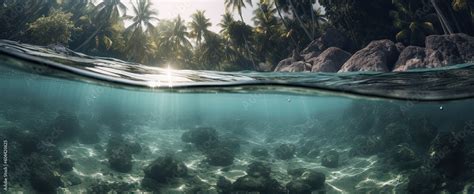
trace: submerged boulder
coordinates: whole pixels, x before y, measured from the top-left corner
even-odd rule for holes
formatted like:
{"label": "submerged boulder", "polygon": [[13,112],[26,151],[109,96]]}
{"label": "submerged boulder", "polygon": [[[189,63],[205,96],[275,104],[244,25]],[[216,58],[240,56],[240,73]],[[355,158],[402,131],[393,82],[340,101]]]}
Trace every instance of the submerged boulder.
{"label": "submerged boulder", "polygon": [[131,171],[133,166],[132,161],[132,154],[135,154],[139,152],[141,148],[140,148],[139,144],[129,142],[120,135],[115,135],[110,138],[108,143],[106,153],[108,160],[110,168],[118,172],[127,173]]}
{"label": "submerged boulder", "polygon": [[73,170],[74,165],[74,161],[72,159],[68,158],[64,158],[64,159],[60,161],[59,165],[60,169],[64,172],[69,172]]}
{"label": "submerged boulder", "polygon": [[436,169],[442,174],[449,178],[453,178],[457,177],[462,174],[466,170],[465,165],[464,140],[457,135],[453,132],[445,132],[437,135],[437,136],[433,141],[429,149],[430,158],[429,159],[428,167]]}
{"label": "submerged boulder", "polygon": [[31,171],[29,180],[32,187],[37,191],[47,193],[55,193],[58,188],[63,185],[61,180],[60,175],[55,169],[53,163],[40,155],[34,154],[30,157],[31,163]]}
{"label": "submerged boulder", "polygon": [[333,150],[330,151],[322,155],[321,160],[321,165],[330,168],[337,168],[339,165],[339,153],[337,151]]}
{"label": "submerged boulder", "polygon": [[311,194],[313,191],[318,190],[324,188],[325,181],[326,179],[324,174],[323,173],[312,170],[307,170],[305,169],[301,174],[300,176],[295,179],[294,179],[287,184],[286,187],[289,193],[302,194]]}
{"label": "submerged boulder", "polygon": [[225,176],[219,176],[217,181],[216,186],[218,190],[218,193],[227,194],[232,192],[232,182],[224,177]]}
{"label": "submerged boulder", "polygon": [[339,71],[340,72],[368,71],[377,72],[388,72],[392,70],[395,63],[399,55],[399,53],[395,43],[390,40],[378,40],[376,41],[372,41],[368,46],[357,52],[346,62],[344,64]]}
{"label": "submerged boulder", "polygon": [[177,159],[170,155],[166,155],[158,158],[149,165],[144,169],[145,177],[145,178],[149,178],[159,183],[166,183],[177,177],[182,177],[187,175],[187,168],[185,164]]}
{"label": "submerged boulder", "polygon": [[312,59],[308,62],[312,63],[312,72],[338,72],[341,68],[344,63],[351,57],[351,54],[343,50],[336,47],[330,47],[323,52],[317,57]]}
{"label": "submerged boulder", "polygon": [[422,168],[414,172],[408,177],[408,181],[407,188],[408,192],[414,194],[425,194],[438,193],[441,189],[443,180],[441,176],[437,173],[436,172],[425,169]]}
{"label": "submerged boulder", "polygon": [[254,162],[250,164],[249,163],[248,167],[246,171],[248,175],[255,177],[261,177],[259,176],[266,177],[270,177],[271,172],[271,168],[269,164],[261,162]]}
{"label": "submerged boulder", "polygon": [[252,162],[248,167],[246,171],[248,174],[242,177],[240,177],[232,184],[233,192],[250,192],[271,193],[285,193],[284,187],[276,180],[271,177],[271,168],[268,164],[261,162]]}
{"label": "submerged boulder", "polygon": [[282,144],[276,148],[275,151],[275,156],[279,159],[283,160],[287,160],[293,158],[296,151],[296,147],[294,145],[290,144]]}

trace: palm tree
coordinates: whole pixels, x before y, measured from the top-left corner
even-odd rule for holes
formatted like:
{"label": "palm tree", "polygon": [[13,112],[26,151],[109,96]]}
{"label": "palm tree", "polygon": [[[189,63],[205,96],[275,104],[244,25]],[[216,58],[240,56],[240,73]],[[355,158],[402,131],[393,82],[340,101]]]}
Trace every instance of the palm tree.
{"label": "palm tree", "polygon": [[158,13],[154,10],[153,11],[152,6],[153,4],[148,0],[136,0],[134,4],[131,6],[133,6],[133,10],[134,16],[127,16],[126,19],[129,19],[133,21],[133,22],[126,30],[127,33],[132,31],[141,30],[145,29],[146,32],[150,32],[149,31],[154,29],[153,21],[154,22],[160,20],[156,17]]}
{"label": "palm tree", "polygon": [[252,0],[245,0],[245,3],[244,0],[225,0],[225,3],[226,9],[232,9],[232,11],[237,11],[240,16],[242,22],[244,22],[244,20],[242,14],[242,8],[244,8],[246,7],[246,3],[251,5],[252,7]]}
{"label": "palm tree", "polygon": [[235,20],[232,15],[231,13],[227,12],[222,16],[221,22],[218,24],[221,28],[220,32],[223,37],[228,40],[229,36],[229,29],[231,24],[235,22]]}
{"label": "palm tree", "polygon": [[212,26],[209,19],[205,17],[205,11],[198,10],[196,13],[192,14],[192,20],[190,23],[191,32],[190,33],[191,37],[195,37],[197,45],[200,45],[202,42],[202,38],[203,40],[207,36],[209,32],[208,28]]}
{"label": "palm tree", "polygon": [[[178,17],[172,21],[164,21],[164,23],[159,26],[158,31],[159,29],[158,36],[158,44],[161,49],[166,49],[165,52],[169,55],[165,57],[170,60],[169,56],[171,59],[182,60],[187,58],[192,47],[192,45],[189,40],[189,33],[187,32],[187,28],[185,24],[185,21],[180,18],[182,17],[178,15]],[[175,55],[171,57],[170,55]]]}
{"label": "palm tree", "polygon": [[401,30],[396,34],[396,39],[410,45],[422,46],[424,42],[425,36],[435,33],[435,30],[432,21],[430,21],[430,17],[428,16],[421,15],[416,12],[416,9],[419,8],[418,2],[414,1],[408,1],[394,0],[393,2],[397,9],[397,11],[392,11],[391,14],[395,21],[394,26]]}
{"label": "palm tree", "polygon": [[136,0],[133,4],[133,10],[134,16],[128,16],[125,18],[132,20],[133,22],[124,32],[128,35],[127,48],[128,54],[128,59],[143,63],[150,63],[153,53],[156,47],[155,43],[148,37],[151,35],[151,31],[156,27],[151,23],[158,20],[156,11],[152,10],[152,3],[148,0]]}
{"label": "palm tree", "polygon": [[122,3],[121,0],[104,0],[96,6],[94,10],[95,14],[95,21],[97,22],[98,26],[96,26],[96,30],[79,46],[75,50],[80,50],[85,46],[102,30],[108,25],[112,25],[116,23],[120,20],[122,16],[125,16],[127,8],[126,8],[125,4]]}

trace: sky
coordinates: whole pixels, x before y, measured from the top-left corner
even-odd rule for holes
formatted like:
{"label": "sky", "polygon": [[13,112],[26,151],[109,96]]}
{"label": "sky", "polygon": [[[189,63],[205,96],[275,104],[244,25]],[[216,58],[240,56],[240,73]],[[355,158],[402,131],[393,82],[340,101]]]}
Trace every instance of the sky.
{"label": "sky", "polygon": [[[210,20],[213,26],[209,29],[217,33],[220,29],[219,24],[223,14],[225,13],[225,9],[224,0],[150,0],[153,4],[154,9],[158,11],[158,19],[172,19],[180,15],[186,22],[190,22],[190,16],[197,10],[204,10],[206,15]],[[250,20],[253,16],[253,11],[256,7],[256,5],[252,6],[254,7],[247,6],[247,8],[243,9],[243,16],[246,23],[251,25],[254,23]],[[129,8],[129,13],[131,16],[131,5],[130,1],[126,0],[124,1]],[[235,10],[234,16],[235,20],[241,18]]]}

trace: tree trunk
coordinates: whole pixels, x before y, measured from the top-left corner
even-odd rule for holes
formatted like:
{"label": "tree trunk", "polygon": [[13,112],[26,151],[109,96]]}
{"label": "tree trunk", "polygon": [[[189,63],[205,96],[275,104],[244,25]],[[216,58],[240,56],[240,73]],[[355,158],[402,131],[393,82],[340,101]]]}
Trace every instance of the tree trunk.
{"label": "tree trunk", "polygon": [[73,50],[79,51],[85,46],[98,34],[101,29],[102,31],[102,29],[105,24],[101,24],[93,34],[86,39],[86,41],[85,41],[79,46],[75,49]]}
{"label": "tree trunk", "polygon": [[295,17],[302,28],[308,37],[310,41],[313,41],[314,37],[313,38],[307,29],[304,25],[304,24],[301,19],[297,13],[292,1],[293,0],[286,0],[290,3],[290,7],[292,8],[292,11]]}
{"label": "tree trunk", "polygon": [[442,26],[443,24],[448,32],[448,34],[452,34],[453,32],[453,31],[449,24],[448,23],[447,19],[446,18],[443,14],[441,10],[438,6],[436,2],[435,1],[437,0],[431,0],[431,2],[440,20]]}
{"label": "tree trunk", "polygon": [[[280,8],[278,4],[277,0],[274,1],[279,17],[281,18],[281,19],[284,25],[288,32],[290,31],[289,25],[288,24],[282,15],[281,12]],[[299,47],[298,43],[295,40],[292,34],[291,33],[290,37],[292,41],[293,42],[295,47]]]}

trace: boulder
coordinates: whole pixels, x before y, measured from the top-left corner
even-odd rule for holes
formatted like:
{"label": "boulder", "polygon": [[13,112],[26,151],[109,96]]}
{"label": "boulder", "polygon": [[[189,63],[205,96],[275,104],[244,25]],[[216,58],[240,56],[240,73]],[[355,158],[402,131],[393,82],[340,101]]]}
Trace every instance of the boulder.
{"label": "boulder", "polygon": [[285,59],[279,62],[274,71],[277,72],[279,72],[283,70],[284,69],[288,68],[292,63],[297,62],[292,58],[289,58]]}
{"label": "boulder", "polygon": [[283,160],[287,160],[293,158],[296,150],[295,146],[291,144],[283,144],[279,146],[275,149],[275,156],[279,159]]}
{"label": "boulder", "polygon": [[286,193],[285,190],[277,180],[266,177],[255,177],[248,175],[244,175],[246,176],[240,177],[232,184],[233,191],[237,193],[245,192],[244,193],[252,192],[282,194]]}
{"label": "boulder", "polygon": [[288,66],[281,68],[278,69],[278,72],[307,72],[311,71],[311,64],[303,61],[297,61]]}
{"label": "boulder", "polygon": [[225,176],[219,176],[217,181],[216,186],[218,190],[218,193],[231,193],[232,189],[232,182],[224,177]]}
{"label": "boulder", "polygon": [[165,155],[167,156],[160,157],[158,158],[149,165],[144,169],[145,177],[145,178],[149,178],[159,183],[166,183],[175,178],[180,177],[187,175],[187,168],[185,164],[183,162],[179,161],[172,156],[170,155]]}
{"label": "boulder", "polygon": [[335,72],[339,71],[342,66],[351,56],[351,54],[343,50],[336,47],[331,47],[327,49],[317,57],[312,59],[308,62],[312,63],[312,72]]}
{"label": "boulder", "polygon": [[59,169],[60,167],[61,171],[65,172],[69,172],[73,170],[74,165],[74,161],[71,159],[69,158],[65,158],[61,160],[59,164]]}
{"label": "boulder", "polygon": [[291,193],[300,194],[309,194],[313,192],[311,191],[319,190],[323,188],[326,180],[325,176],[323,173],[312,170],[302,169],[304,170],[299,177],[296,178],[289,182],[286,186],[287,190]]}
{"label": "boulder", "polygon": [[337,151],[333,150],[330,151],[324,154],[321,158],[321,165],[326,167],[329,168],[337,168],[339,165],[339,153]]}
{"label": "boulder", "polygon": [[301,180],[293,180],[286,184],[286,189],[287,189],[289,194],[310,194],[312,193],[312,189],[310,185]]}
{"label": "boulder", "polygon": [[132,169],[132,158],[133,150],[131,146],[130,147],[131,143],[126,141],[122,136],[118,135],[115,135],[110,138],[108,143],[107,145],[106,156],[107,156],[110,168],[118,172],[125,173],[129,173]]}
{"label": "boulder", "polygon": [[465,162],[464,144],[464,140],[460,136],[453,132],[444,132],[437,135],[435,139],[433,140],[429,149],[430,156],[429,160],[428,165],[431,168],[437,169],[441,174],[449,178],[455,178],[462,174],[462,173],[466,171]]}
{"label": "boulder", "polygon": [[395,63],[398,58],[399,54],[398,50],[394,42],[390,40],[378,40],[376,41],[372,41],[368,46],[357,52],[345,63],[339,71],[340,72],[368,71],[375,72],[388,72],[392,70]]}
{"label": "boulder", "polygon": [[249,175],[255,177],[270,177],[271,172],[271,168],[269,164],[261,162],[254,162],[250,164],[249,164],[247,169],[246,172]]}
{"label": "boulder", "polygon": [[474,37],[465,34],[459,33],[458,34],[444,35],[432,35],[427,37],[425,41],[426,51],[426,65],[438,67],[441,67],[454,64],[458,64],[463,63],[474,60]]}
{"label": "boulder", "polygon": [[63,185],[60,174],[56,171],[52,164],[53,162],[49,161],[48,159],[37,154],[33,154],[30,158],[31,163],[30,170],[31,168],[30,177],[29,181],[32,187],[37,191],[44,193],[55,193],[58,188]]}
{"label": "boulder", "polygon": [[395,67],[393,71],[406,71],[412,69],[425,68],[426,64],[424,63],[425,57],[425,49],[421,47],[413,46],[408,46],[402,51],[396,63],[395,62]]}
{"label": "boulder", "polygon": [[437,173],[426,169],[419,169],[411,174],[408,179],[408,182],[407,187],[408,193],[417,194],[423,194],[438,193],[441,189],[443,180],[441,176]]}

